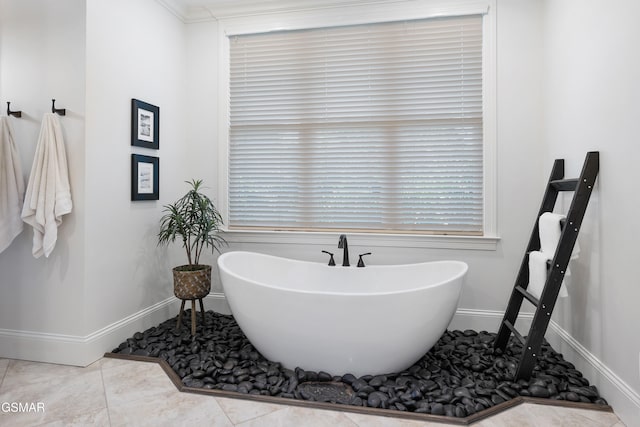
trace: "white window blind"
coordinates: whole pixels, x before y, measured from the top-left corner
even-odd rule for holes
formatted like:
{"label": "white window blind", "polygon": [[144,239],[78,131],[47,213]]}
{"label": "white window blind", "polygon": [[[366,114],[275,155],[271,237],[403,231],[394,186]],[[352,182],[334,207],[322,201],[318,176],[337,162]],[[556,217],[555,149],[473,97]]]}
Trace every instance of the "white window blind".
{"label": "white window blind", "polygon": [[230,40],[229,169],[229,229],[256,228],[287,230],[356,230],[399,233],[482,234],[483,209],[482,16],[468,16],[233,36]]}

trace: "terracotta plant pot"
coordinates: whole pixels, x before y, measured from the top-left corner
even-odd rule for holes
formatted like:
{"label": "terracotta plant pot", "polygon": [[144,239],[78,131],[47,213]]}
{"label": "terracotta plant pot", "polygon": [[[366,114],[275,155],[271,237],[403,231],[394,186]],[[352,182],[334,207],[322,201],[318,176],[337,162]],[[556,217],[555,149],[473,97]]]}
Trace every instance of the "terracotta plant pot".
{"label": "terracotta plant pot", "polygon": [[183,265],[173,268],[174,286],[174,293],[177,298],[185,300],[202,299],[210,292],[211,286],[211,265]]}

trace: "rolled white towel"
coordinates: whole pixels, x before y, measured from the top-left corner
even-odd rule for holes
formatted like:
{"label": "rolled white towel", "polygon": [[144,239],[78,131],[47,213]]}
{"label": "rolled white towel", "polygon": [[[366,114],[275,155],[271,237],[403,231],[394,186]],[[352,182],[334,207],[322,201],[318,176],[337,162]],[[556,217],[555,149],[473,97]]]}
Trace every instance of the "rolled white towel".
{"label": "rolled white towel", "polygon": [[[562,214],[558,214],[550,212],[544,212],[539,219],[539,227],[540,251],[547,254],[552,257],[555,253],[562,233],[561,222],[567,217]],[[580,251],[579,243],[576,240],[570,259],[574,259],[578,258]]]}
{"label": "rolled white towel", "polygon": [[534,296],[539,299],[543,290],[547,277],[547,258],[543,252],[537,251],[529,253],[529,284],[527,290]]}
{"label": "rolled white towel", "polygon": [[554,255],[561,236],[561,228],[560,223],[565,217],[565,215],[552,213],[553,212],[545,212],[539,217],[539,223],[540,251],[547,254]]}
{"label": "rolled white towel", "polygon": [[[561,222],[567,217],[562,214],[558,214],[550,212],[544,212],[539,219],[539,234],[541,246],[540,251],[546,254],[551,260],[554,256],[562,233]],[[580,253],[580,247],[578,241],[576,240],[570,259],[570,260],[574,260],[578,258]],[[571,276],[571,272],[568,265],[564,276],[567,277]]]}
{"label": "rolled white towel", "polygon": [[[534,251],[529,254],[529,283],[527,289],[532,295],[539,299],[540,298],[546,282],[548,274],[547,265],[547,261],[551,259],[546,253],[538,251]],[[559,293],[559,297],[567,297],[568,293],[564,279]]]}

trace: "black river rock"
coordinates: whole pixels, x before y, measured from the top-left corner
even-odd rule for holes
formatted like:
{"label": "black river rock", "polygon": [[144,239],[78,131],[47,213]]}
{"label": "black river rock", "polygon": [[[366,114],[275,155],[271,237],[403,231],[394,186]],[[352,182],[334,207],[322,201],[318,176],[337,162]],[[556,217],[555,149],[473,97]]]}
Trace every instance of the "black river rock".
{"label": "black river rock", "polygon": [[[296,367],[292,370],[282,367],[278,362],[265,359],[252,345],[231,316],[208,311],[203,325],[199,316],[196,336],[191,336],[189,322],[183,322],[182,330],[176,330],[176,317],[143,332],[138,332],[118,346],[112,353],[155,357],[166,361],[188,387],[223,390],[231,392],[335,403],[456,417],[465,417],[516,397],[524,396],[607,405],[598,391],[570,362],[566,361],[545,342],[530,380],[514,380],[518,357],[522,351],[522,345],[513,339],[505,351],[493,350],[495,334],[484,331],[446,331],[432,349],[405,371],[373,376],[367,375],[357,378],[349,373],[339,376],[332,373],[311,371]],[[186,319],[191,315],[188,309]]]}

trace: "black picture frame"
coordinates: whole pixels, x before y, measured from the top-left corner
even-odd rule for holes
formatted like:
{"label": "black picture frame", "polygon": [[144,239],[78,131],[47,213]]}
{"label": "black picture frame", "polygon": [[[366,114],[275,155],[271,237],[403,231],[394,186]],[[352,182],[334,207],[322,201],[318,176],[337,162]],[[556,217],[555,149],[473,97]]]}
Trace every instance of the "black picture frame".
{"label": "black picture frame", "polygon": [[137,154],[131,154],[131,201],[150,200],[159,200],[159,157],[148,156]]}
{"label": "black picture frame", "polygon": [[131,111],[132,115],[131,136],[131,145],[153,149],[159,149],[159,107],[136,99],[132,99],[132,106]]}

